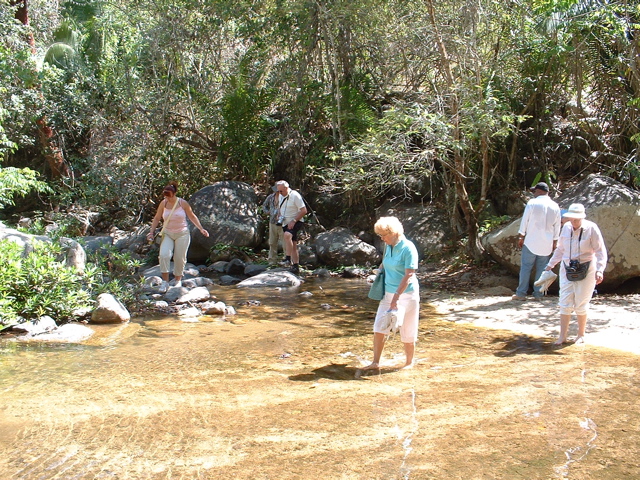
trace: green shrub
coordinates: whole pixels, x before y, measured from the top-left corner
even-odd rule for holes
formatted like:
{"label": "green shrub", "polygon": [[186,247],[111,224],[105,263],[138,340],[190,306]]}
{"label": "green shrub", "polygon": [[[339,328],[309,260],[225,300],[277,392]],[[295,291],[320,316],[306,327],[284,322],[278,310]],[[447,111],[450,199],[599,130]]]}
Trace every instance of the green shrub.
{"label": "green shrub", "polygon": [[68,320],[76,309],[90,306],[90,295],[83,287],[83,278],[57,260],[62,251],[58,245],[44,242],[35,242],[31,253],[23,256],[23,247],[11,241],[0,241],[0,261],[4,266],[0,271],[0,305],[2,309],[1,320],[3,324],[14,323],[19,316],[30,319],[48,315],[58,321]]}
{"label": "green shrub", "polygon": [[94,297],[102,293],[110,293],[116,297],[124,304],[129,307],[137,303],[140,290],[140,279],[138,272],[143,262],[134,258],[130,252],[121,252],[112,247],[101,249],[87,257],[87,268],[85,269],[86,287]]}
{"label": "green shrub", "polygon": [[18,230],[32,235],[45,235],[55,240],[64,237],[68,237],[72,238],[84,235],[88,227],[89,222],[78,215],[67,212],[51,212],[45,213],[35,211],[31,217],[32,222],[30,226],[26,227],[17,227]]}
{"label": "green shrub", "polygon": [[31,253],[24,256],[22,246],[4,239],[0,244],[0,262],[4,266],[0,271],[0,323],[6,325],[14,323],[21,317],[31,320],[47,314],[59,323],[71,320],[78,309],[89,307],[93,304],[92,299],[103,293],[111,293],[127,306],[137,301],[139,283],[136,274],[141,263],[133,258],[129,252],[121,253],[109,248],[106,253],[90,255],[83,275],[79,275],[60,260],[62,253],[61,247],[57,243],[35,242]]}

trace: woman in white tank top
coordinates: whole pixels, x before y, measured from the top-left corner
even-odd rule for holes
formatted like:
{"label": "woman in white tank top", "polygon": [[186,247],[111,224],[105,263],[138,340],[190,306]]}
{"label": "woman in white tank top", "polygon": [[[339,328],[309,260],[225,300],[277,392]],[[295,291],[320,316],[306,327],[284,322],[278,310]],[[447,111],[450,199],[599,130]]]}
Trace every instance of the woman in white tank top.
{"label": "woman in white tank top", "polygon": [[165,293],[169,286],[169,272],[171,257],[174,259],[174,286],[180,286],[186,262],[187,253],[191,238],[189,232],[187,221],[187,216],[204,236],[209,237],[208,231],[203,228],[199,220],[186,200],[177,197],[177,182],[170,182],[163,190],[164,198],[161,202],[153,219],[148,239],[152,240],[156,229],[161,219],[165,222],[162,234],[162,241],[160,246],[159,261],[160,269],[163,281],[159,289],[160,293]]}

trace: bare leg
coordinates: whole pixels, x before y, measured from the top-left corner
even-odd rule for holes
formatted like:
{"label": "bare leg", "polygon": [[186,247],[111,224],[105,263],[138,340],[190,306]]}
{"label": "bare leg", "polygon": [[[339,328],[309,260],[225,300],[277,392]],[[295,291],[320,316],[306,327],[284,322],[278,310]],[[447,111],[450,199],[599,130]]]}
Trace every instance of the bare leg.
{"label": "bare leg", "polygon": [[561,314],[560,318],[561,322],[561,326],[560,335],[558,339],[554,343],[554,345],[561,345],[566,343],[569,324],[570,323],[571,315]]}
{"label": "bare leg", "polygon": [[164,272],[162,273],[161,274],[163,281],[168,282],[169,280],[169,272],[164,273]]}
{"label": "bare leg", "polygon": [[415,349],[415,343],[411,342],[412,343],[404,343],[404,346],[406,358],[406,362],[404,366],[401,368],[405,368],[405,369],[414,367],[413,366],[413,360]]}
{"label": "bare leg", "polygon": [[285,255],[290,257],[292,256],[293,244],[292,237],[291,233],[285,231],[283,239],[284,245]]}
{"label": "bare leg", "polygon": [[297,242],[292,242],[291,251],[290,256],[291,254],[291,263],[294,264],[298,264],[299,262],[299,250],[298,252]]}
{"label": "bare leg", "polygon": [[386,338],[385,334],[374,332],[373,347],[374,356],[373,354],[373,360],[371,364],[363,368],[363,370],[378,369],[380,361],[382,352],[385,344]]}
{"label": "bare leg", "polygon": [[587,317],[586,313],[582,315],[577,315],[578,331],[577,336],[575,342],[577,344],[584,344],[584,339],[586,327]]}

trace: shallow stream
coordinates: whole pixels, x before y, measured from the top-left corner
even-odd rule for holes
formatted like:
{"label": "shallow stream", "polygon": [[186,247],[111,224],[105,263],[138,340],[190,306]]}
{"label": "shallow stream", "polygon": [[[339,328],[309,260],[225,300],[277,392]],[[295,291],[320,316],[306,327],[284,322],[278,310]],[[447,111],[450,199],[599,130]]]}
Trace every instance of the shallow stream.
{"label": "shallow stream", "polygon": [[640,478],[640,357],[594,347],[552,350],[548,340],[445,322],[434,314],[425,291],[415,369],[398,371],[395,367],[404,361],[398,337],[389,339],[381,372],[365,376],[359,368],[371,360],[371,325],[377,302],[366,299],[367,284],[362,280],[310,279],[298,290],[241,289],[215,286],[212,293],[239,312],[231,317],[202,317],[195,323],[160,317],[137,318],[128,325],[98,327],[94,338],[82,345],[23,344],[2,340],[0,349],[0,478],[23,479],[544,479],[560,478],[612,480]]}

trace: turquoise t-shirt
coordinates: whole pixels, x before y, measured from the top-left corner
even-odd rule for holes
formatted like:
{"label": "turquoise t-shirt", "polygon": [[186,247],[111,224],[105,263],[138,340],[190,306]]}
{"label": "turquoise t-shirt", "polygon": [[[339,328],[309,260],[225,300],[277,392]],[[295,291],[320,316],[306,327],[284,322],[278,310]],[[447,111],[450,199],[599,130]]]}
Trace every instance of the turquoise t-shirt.
{"label": "turquoise t-shirt", "polygon": [[[403,236],[401,236],[400,240],[395,246],[387,245],[383,261],[383,266],[385,273],[385,291],[391,293],[396,293],[400,283],[405,274],[405,269],[412,269],[417,270],[419,261],[418,253],[414,244]],[[418,290],[418,281],[415,274],[411,279],[406,289],[403,293],[413,292]]]}

